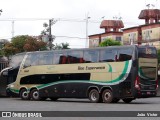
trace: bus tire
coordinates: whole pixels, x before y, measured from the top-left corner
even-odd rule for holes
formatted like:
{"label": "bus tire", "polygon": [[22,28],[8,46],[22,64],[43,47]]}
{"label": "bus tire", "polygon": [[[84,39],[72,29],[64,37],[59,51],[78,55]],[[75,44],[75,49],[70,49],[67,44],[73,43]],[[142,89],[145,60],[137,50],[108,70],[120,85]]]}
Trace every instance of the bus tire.
{"label": "bus tire", "polygon": [[113,95],[111,90],[107,89],[103,91],[102,94],[102,99],[104,103],[111,103],[113,100]]}
{"label": "bus tire", "polygon": [[130,98],[126,98],[122,99],[124,101],[122,102],[129,103],[134,99]]}
{"label": "bus tire", "polygon": [[59,98],[51,97],[50,97],[51,102],[52,101],[55,101]]}
{"label": "bus tire", "polygon": [[89,91],[89,100],[93,103],[98,103],[100,101],[100,97],[99,92],[95,89],[93,89]]}
{"label": "bus tire", "polygon": [[22,89],[21,91],[20,89],[20,98],[23,100],[29,100],[30,96],[29,98],[29,94],[26,89]]}
{"label": "bus tire", "polygon": [[31,99],[32,100],[34,100],[37,101],[42,99],[39,97],[39,91],[37,89],[33,89],[33,91],[32,89],[30,93]]}

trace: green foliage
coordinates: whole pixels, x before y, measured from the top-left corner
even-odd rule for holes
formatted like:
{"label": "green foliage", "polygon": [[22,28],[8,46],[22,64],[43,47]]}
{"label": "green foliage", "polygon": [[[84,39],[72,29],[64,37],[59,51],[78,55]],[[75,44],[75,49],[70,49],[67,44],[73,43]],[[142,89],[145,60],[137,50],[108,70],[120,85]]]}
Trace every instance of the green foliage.
{"label": "green foliage", "polygon": [[0,50],[0,56],[3,56],[4,55],[3,50]]}
{"label": "green foliage", "polygon": [[26,35],[20,35],[22,36],[17,36],[12,38],[11,42],[14,48],[15,47],[16,48],[18,52],[24,52],[23,46],[25,45],[26,39],[30,36]]}
{"label": "green foliage", "polygon": [[101,47],[110,46],[120,46],[122,44],[118,41],[114,40],[110,38],[105,39],[103,42],[101,42],[99,46]]}
{"label": "green foliage", "polygon": [[65,49],[69,49],[69,44],[67,43],[63,43],[59,44],[56,44],[54,47],[55,50]]}
{"label": "green foliage", "polygon": [[46,50],[46,43],[45,43],[42,41],[32,36],[24,35],[19,35],[21,36],[17,36],[13,38],[12,38],[11,42],[6,44],[5,45],[3,49],[3,53],[7,56],[22,52],[35,51],[42,50]]}

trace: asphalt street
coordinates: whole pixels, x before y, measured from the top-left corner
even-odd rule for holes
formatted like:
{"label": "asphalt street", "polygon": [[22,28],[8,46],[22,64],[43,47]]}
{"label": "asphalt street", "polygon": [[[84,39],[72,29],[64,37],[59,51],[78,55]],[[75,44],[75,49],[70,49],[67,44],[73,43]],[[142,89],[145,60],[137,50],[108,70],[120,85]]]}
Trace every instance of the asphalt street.
{"label": "asphalt street", "polygon": [[[0,111],[160,111],[160,97],[157,97],[155,98],[137,99],[128,104],[127,104],[122,101],[121,101],[117,103],[108,104],[102,103],[90,103],[89,100],[85,99],[60,99],[56,101],[50,101],[49,99],[45,101],[24,101],[19,98],[0,98]],[[19,120],[23,119],[30,120],[34,119],[37,120],[54,119],[59,120],[63,119],[68,120],[82,120],[86,119],[93,120],[101,119],[108,120],[112,119],[112,120],[116,119],[121,120],[128,120],[128,117],[123,118],[121,117],[80,117],[82,116],[76,117],[65,117],[61,116],[63,117],[56,117],[50,118],[52,117],[42,118],[0,118],[0,120],[4,120],[11,119]],[[159,117],[138,117],[134,116],[136,117],[129,117],[129,119],[138,120],[136,119],[142,120],[140,119],[151,120],[159,120]],[[124,114],[129,114],[126,112],[124,112]]]}

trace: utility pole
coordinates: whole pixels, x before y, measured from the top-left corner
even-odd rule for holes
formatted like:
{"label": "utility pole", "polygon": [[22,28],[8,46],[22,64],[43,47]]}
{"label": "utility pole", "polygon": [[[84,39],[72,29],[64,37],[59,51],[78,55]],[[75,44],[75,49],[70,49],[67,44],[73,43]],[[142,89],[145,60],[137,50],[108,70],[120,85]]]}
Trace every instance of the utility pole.
{"label": "utility pole", "polygon": [[53,46],[52,43],[55,38],[55,37],[52,36],[52,30],[51,26],[57,22],[57,20],[51,19],[49,21],[49,44],[48,42],[49,46],[50,51],[51,50]]}
{"label": "utility pole", "polygon": [[88,12],[86,15],[86,20],[85,18],[86,22],[86,44],[85,46],[87,49],[88,45],[88,19],[92,18],[88,16]]}
{"label": "utility pole", "polygon": [[11,31],[12,35],[12,39],[14,36],[14,19],[12,22],[12,33]]}

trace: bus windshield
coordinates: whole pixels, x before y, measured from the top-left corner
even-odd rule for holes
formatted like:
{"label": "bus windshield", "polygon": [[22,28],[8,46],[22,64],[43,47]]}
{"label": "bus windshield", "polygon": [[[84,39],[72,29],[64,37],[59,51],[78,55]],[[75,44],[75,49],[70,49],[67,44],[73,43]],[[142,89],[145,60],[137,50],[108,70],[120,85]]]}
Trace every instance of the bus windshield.
{"label": "bus windshield", "polygon": [[25,55],[26,54],[20,54],[12,56],[11,60],[9,62],[9,66],[14,68],[19,67]]}
{"label": "bus windshield", "polygon": [[138,50],[138,57],[141,58],[156,58],[157,56],[157,52],[155,48],[151,47],[139,47]]}

